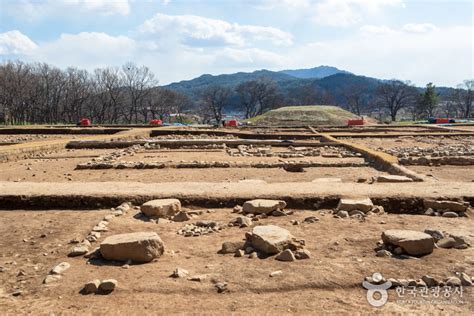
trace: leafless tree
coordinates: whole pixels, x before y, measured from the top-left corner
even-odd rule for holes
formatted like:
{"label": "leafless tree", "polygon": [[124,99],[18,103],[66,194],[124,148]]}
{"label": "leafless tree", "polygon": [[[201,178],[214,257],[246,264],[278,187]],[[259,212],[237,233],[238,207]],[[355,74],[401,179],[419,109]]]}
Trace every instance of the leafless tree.
{"label": "leafless tree", "polygon": [[474,79],[469,79],[471,80],[464,80],[463,84],[458,85],[458,96],[457,96],[461,102],[464,111],[463,116],[466,118],[470,118],[472,113],[472,107],[474,100]]}
{"label": "leafless tree", "polygon": [[129,62],[122,67],[122,71],[124,75],[124,88],[126,89],[129,103],[129,111],[125,115],[126,120],[129,124],[134,120],[137,124],[139,119],[137,115],[141,112],[146,122],[148,111],[145,105],[145,99],[151,91],[150,89],[157,84],[153,74],[148,67],[144,66],[139,67],[133,63]]}
{"label": "leafless tree", "polygon": [[396,121],[397,115],[400,110],[408,107],[413,106],[416,101],[417,93],[416,89],[408,82],[404,82],[397,80],[391,80],[380,85],[377,91],[378,102],[385,108],[387,109],[390,115],[392,121]]}
{"label": "leafless tree", "polygon": [[367,90],[367,85],[360,83],[354,83],[346,86],[342,87],[341,95],[342,95],[349,110],[354,113],[360,116],[364,107],[364,99],[366,98]]}
{"label": "leafless tree", "polygon": [[109,67],[107,68],[99,68],[94,71],[94,99],[90,101],[90,105],[92,112],[97,113],[97,118],[99,123],[106,122],[117,123],[123,115],[123,112],[125,89],[122,88],[124,82],[123,75],[118,67]]}
{"label": "leafless tree", "polygon": [[267,78],[260,78],[258,79],[245,82],[237,86],[236,91],[240,98],[241,105],[245,112],[245,117],[248,118],[256,116],[276,107],[280,104],[282,97],[279,93],[278,88],[274,80]]}
{"label": "leafless tree", "polygon": [[223,112],[224,108],[228,101],[231,91],[228,87],[220,86],[214,85],[216,86],[210,86],[202,91],[200,97],[201,104],[200,105],[202,111],[205,116],[209,116],[213,118],[216,122],[216,124],[220,124],[222,120]]}

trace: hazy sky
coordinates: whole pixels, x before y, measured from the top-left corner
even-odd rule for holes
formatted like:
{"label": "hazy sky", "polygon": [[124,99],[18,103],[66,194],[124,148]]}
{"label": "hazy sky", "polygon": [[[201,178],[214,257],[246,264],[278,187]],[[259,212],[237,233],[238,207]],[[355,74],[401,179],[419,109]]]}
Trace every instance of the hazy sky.
{"label": "hazy sky", "polygon": [[262,69],[279,70],[292,68],[308,68],[320,65],[330,65],[359,74],[387,79],[394,78],[411,81],[420,86],[430,81],[438,85],[454,86],[463,80],[474,77],[474,1],[470,0],[224,0],[0,0],[0,60],[14,59],[47,62],[63,68],[70,66],[91,69],[98,67],[120,65],[127,61],[149,66],[162,84],[196,77],[205,73],[215,74]]}

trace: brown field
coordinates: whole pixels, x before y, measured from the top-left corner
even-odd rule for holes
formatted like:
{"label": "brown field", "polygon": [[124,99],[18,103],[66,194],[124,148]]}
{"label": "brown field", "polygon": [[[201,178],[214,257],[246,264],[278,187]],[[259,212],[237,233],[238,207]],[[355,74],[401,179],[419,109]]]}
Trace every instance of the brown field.
{"label": "brown field", "polygon": [[[474,277],[474,248],[460,249],[436,248],[430,255],[407,259],[376,257],[374,249],[384,230],[391,229],[423,230],[432,229],[463,236],[472,243],[474,239],[473,212],[468,210],[466,217],[427,216],[405,205],[422,205],[420,198],[462,200],[474,206],[474,169],[473,165],[406,166],[405,174],[423,179],[415,183],[371,183],[372,178],[392,172],[383,162],[374,162],[373,155],[395,148],[435,148],[440,145],[471,146],[474,135],[462,135],[444,136],[436,135],[416,136],[430,131],[422,127],[396,128],[405,136],[386,138],[361,138],[343,137],[345,141],[374,149],[377,153],[354,152],[344,147],[315,147],[322,153],[300,157],[280,157],[279,154],[296,154],[306,151],[287,146],[271,147],[268,156],[260,155],[258,141],[260,134],[283,133],[314,136],[314,143],[323,142],[325,133],[337,137],[337,133],[325,132],[317,135],[307,128],[246,128],[241,130],[254,135],[257,143],[242,156],[230,155],[224,148],[148,148],[143,146],[135,151],[105,161],[123,149],[65,149],[69,140],[89,140],[88,135],[35,135],[22,141],[20,156],[17,145],[0,145],[0,158],[12,154],[11,159],[0,162],[0,187],[9,188],[0,194],[0,250],[0,313],[6,315],[29,314],[80,314],[129,315],[145,314],[281,314],[360,313],[471,314],[474,309],[474,287],[464,286],[462,300],[438,303],[402,302],[394,289],[389,290],[388,303],[377,309],[368,304],[365,290],[361,284],[365,277],[379,271],[385,278],[418,279],[427,274],[443,280],[462,271]],[[145,231],[158,233],[165,246],[165,254],[149,263],[125,266],[123,262],[67,256],[73,246],[69,240],[84,238],[94,226],[122,202],[150,199],[162,195],[179,196],[186,211],[204,211],[185,223],[161,219],[156,222],[141,215],[138,204],[123,216],[113,217],[106,231],[89,249],[97,248],[105,238],[114,234]],[[254,258],[217,254],[224,241],[240,241],[257,225],[273,224],[286,229],[299,239],[305,239],[305,248],[311,252],[311,259],[282,262],[269,257]],[[335,164],[331,166],[304,168],[304,172],[289,172],[282,168],[230,167],[139,169],[76,169],[77,165],[96,161],[120,163],[154,163],[204,162],[269,163],[313,162]],[[293,215],[261,218],[252,222],[252,227],[242,228],[227,226],[236,216],[229,201],[270,196],[285,199]],[[319,199],[336,200],[347,195],[388,201],[384,214],[374,214],[361,218],[335,218],[331,209],[307,202]],[[176,233],[182,226],[199,220],[211,220],[220,223],[221,231],[196,237],[185,237]],[[168,139],[172,140],[239,139],[239,136],[164,135],[151,138],[149,129],[131,130],[132,139]],[[119,281],[116,290],[107,295],[82,295],[81,288],[91,279],[112,279]],[[62,261],[72,265],[57,282],[42,284],[51,268]],[[169,277],[177,267],[188,270],[191,276],[206,275],[201,282]],[[216,282],[227,282],[228,292],[217,293]],[[43,141],[58,140],[56,147],[44,148]],[[266,182],[250,181],[243,186],[228,186],[243,180],[262,180]],[[366,166],[342,167],[341,163],[366,163]],[[320,218],[316,223],[303,222],[309,215]],[[101,141],[107,143],[117,135],[102,135]],[[196,206],[193,201],[207,200],[208,207]],[[281,269],[282,275],[270,277],[270,273]],[[110,187],[115,183],[123,194],[115,194],[119,189]],[[311,181],[329,177],[315,184]],[[10,139],[29,135],[13,135]],[[0,135],[0,142],[8,135]]]}

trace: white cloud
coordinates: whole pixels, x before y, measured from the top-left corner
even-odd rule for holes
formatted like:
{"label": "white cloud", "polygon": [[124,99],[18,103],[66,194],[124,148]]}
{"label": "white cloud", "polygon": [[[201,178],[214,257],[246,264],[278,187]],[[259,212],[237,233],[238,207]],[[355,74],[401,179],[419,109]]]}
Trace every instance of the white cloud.
{"label": "white cloud", "polygon": [[438,29],[435,25],[428,23],[415,24],[414,22],[406,24],[399,30],[388,27],[384,25],[365,25],[359,28],[361,32],[374,35],[386,35],[395,34],[403,32],[408,33],[426,33],[431,32],[438,31]]}
{"label": "white cloud", "polygon": [[402,30],[406,32],[419,33],[424,33],[434,31],[438,30],[436,29],[438,28],[434,25],[429,23],[424,23],[420,24],[408,23],[410,24],[405,24],[402,28]]}
{"label": "white cloud", "polygon": [[360,31],[361,31],[368,34],[381,35],[385,35],[397,33],[398,32],[394,30],[389,27],[385,26],[367,25],[363,25],[365,26],[360,27]]}
{"label": "white cloud", "polygon": [[292,45],[292,35],[277,28],[252,25],[242,25],[221,20],[192,15],[180,15],[174,16],[158,13],[153,17],[145,21],[139,28],[139,32],[145,35],[152,35],[157,38],[166,41],[170,40],[179,42],[187,46],[194,47],[203,47],[234,46],[238,46],[242,47],[257,42],[266,42],[276,46]]}
{"label": "white cloud", "polygon": [[33,52],[38,46],[27,36],[23,34],[17,30],[12,30],[4,33],[0,33],[0,55],[27,55]]}
{"label": "white cloud", "polygon": [[372,15],[376,14],[386,7],[403,6],[403,0],[323,0],[314,4],[314,10],[315,12],[314,19],[317,24],[335,27],[345,27],[359,23],[363,21],[366,15]]}
{"label": "white cloud", "polygon": [[128,15],[130,12],[130,0],[43,0],[39,1],[35,0],[18,0],[16,1],[7,1],[2,4],[2,9],[11,15],[18,19],[35,19],[44,18],[49,16],[66,15],[82,13],[97,13],[103,15]]}
{"label": "white cloud", "polygon": [[135,41],[125,36],[118,36],[114,37],[104,33],[88,32],[83,32],[76,34],[61,34],[59,38],[53,41],[40,44],[33,58],[40,61],[45,61],[63,67],[71,66],[71,65],[90,68],[102,66],[119,64],[132,59],[136,52],[137,45]]}
{"label": "white cloud", "polygon": [[363,22],[367,16],[379,14],[384,9],[392,7],[405,7],[403,0],[261,0],[257,2],[256,7],[263,10],[273,10],[278,9],[285,12],[289,11],[298,12],[304,16],[309,16],[317,25],[336,27],[346,27]]}
{"label": "white cloud", "polygon": [[474,31],[473,27],[450,27],[446,28],[439,28],[435,31],[424,33],[410,33],[392,30],[380,36],[370,36],[365,32],[361,32],[353,37],[314,43],[294,50],[287,60],[299,60],[298,64],[294,62],[287,67],[304,67],[325,64],[331,65],[360,74],[380,78],[390,79],[395,78],[412,81],[418,85],[422,86],[431,81],[438,85],[454,86],[465,78],[472,78],[474,67],[474,53],[470,39]]}

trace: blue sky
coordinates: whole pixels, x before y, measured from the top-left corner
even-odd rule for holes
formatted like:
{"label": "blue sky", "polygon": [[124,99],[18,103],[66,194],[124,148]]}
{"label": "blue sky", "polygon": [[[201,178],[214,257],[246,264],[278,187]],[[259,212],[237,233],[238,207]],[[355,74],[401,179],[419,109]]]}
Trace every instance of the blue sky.
{"label": "blue sky", "polygon": [[466,79],[474,78],[474,33],[473,28],[474,2],[469,0],[247,0],[38,0],[0,0],[0,60],[16,59],[47,62],[62,68],[72,66],[91,70],[96,67],[117,66],[129,61],[149,66],[162,84],[192,78],[205,73],[215,74],[262,69],[276,70],[331,65],[359,74],[387,79],[394,78],[411,81],[421,86],[431,81],[438,85],[454,86]]}

